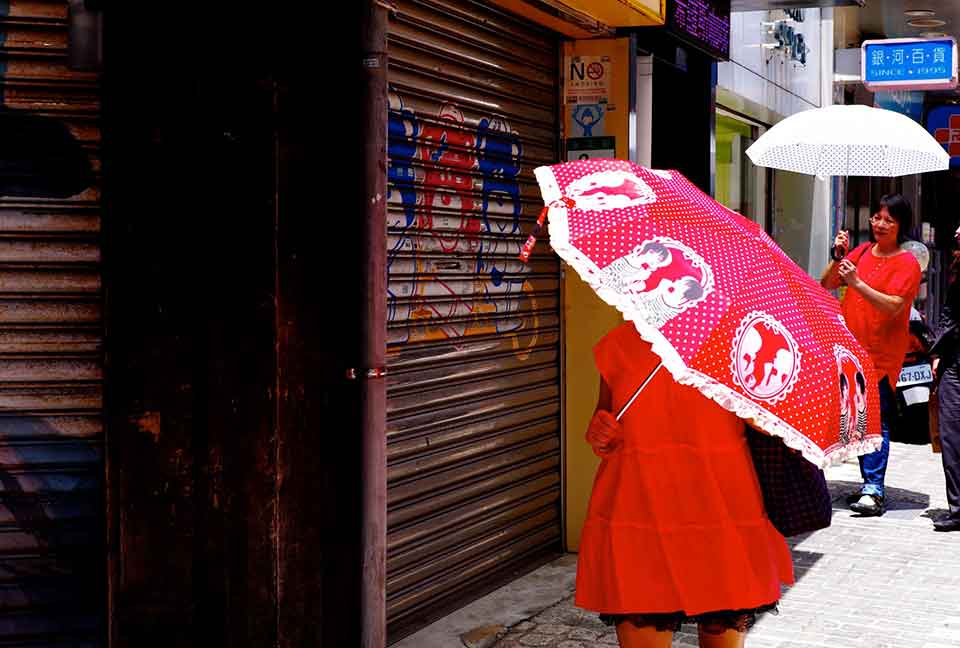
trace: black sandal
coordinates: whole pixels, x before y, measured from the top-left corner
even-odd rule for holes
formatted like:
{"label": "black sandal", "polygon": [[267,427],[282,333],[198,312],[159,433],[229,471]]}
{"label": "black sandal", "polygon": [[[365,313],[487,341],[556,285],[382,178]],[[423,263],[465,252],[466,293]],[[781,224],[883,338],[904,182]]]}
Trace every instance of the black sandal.
{"label": "black sandal", "polygon": [[874,501],[871,505],[861,504],[858,500],[850,505],[851,510],[864,516],[882,516],[885,511],[884,497],[872,494],[863,494],[860,496],[867,495]]}
{"label": "black sandal", "polygon": [[949,516],[934,522],[934,530],[940,532],[947,532],[960,531],[960,519],[954,518]]}

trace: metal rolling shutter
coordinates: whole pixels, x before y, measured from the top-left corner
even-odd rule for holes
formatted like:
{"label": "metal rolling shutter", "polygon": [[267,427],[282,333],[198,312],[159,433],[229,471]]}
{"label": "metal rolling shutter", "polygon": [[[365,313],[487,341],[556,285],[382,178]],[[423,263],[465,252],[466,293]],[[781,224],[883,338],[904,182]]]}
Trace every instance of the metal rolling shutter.
{"label": "metal rolling shutter", "polygon": [[[0,202],[0,487],[0,645],[102,646],[105,605],[102,390],[102,347],[99,194],[94,177],[99,174],[99,90],[96,76],[66,69],[67,1],[12,1],[0,2],[0,177],[4,190]],[[20,188],[11,198],[11,177]],[[88,178],[77,171],[87,164]]]}
{"label": "metal rolling shutter", "polygon": [[560,264],[543,241],[528,266],[516,257],[543,204],[531,169],[557,161],[558,42],[551,33],[479,3],[403,0],[391,22],[389,41],[390,66],[388,359],[388,618],[393,640],[512,575],[529,569],[561,549],[560,506]]}

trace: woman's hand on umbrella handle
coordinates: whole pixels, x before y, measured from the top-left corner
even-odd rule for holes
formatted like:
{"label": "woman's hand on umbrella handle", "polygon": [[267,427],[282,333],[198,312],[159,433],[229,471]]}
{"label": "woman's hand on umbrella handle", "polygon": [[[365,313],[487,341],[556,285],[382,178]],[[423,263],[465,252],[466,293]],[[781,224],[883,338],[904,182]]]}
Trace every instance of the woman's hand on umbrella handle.
{"label": "woman's hand on umbrella handle", "polygon": [[597,456],[603,458],[614,452],[622,445],[623,435],[623,427],[611,412],[599,408],[594,414],[586,434],[586,439]]}
{"label": "woman's hand on umbrella handle", "polygon": [[835,238],[832,253],[833,260],[839,262],[845,257],[849,249],[849,235],[845,230],[841,230]]}
{"label": "woman's hand on umbrella handle", "polygon": [[855,288],[859,283],[860,279],[858,275],[856,266],[851,261],[844,259],[846,260],[841,261],[838,268],[838,274],[840,278],[847,286]]}

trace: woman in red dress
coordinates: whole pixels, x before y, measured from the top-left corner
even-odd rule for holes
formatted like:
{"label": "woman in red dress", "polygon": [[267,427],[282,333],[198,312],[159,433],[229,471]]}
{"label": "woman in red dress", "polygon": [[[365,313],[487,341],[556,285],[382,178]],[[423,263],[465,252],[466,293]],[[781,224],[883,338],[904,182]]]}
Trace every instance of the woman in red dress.
{"label": "woman in red dress", "polygon": [[793,583],[791,556],[784,539],[767,519],[742,420],[700,394],[696,389],[676,383],[666,371],[659,371],[619,422],[613,416],[660,361],[630,322],[611,331],[593,350],[602,378],[598,405],[586,437],[602,460],[595,480],[582,537],[577,576],[576,605],[600,613],[604,620],[615,625],[622,648],[670,648],[673,633],[684,622],[698,622],[702,648],[743,647],[746,633],[758,613],[775,608],[783,583]]}
{"label": "woman in red dress", "polygon": [[[848,501],[852,510],[866,516],[879,516],[885,513],[885,476],[888,466],[890,429],[896,416],[896,396],[894,391],[909,344],[909,312],[921,284],[921,271],[915,257],[902,247],[912,223],[912,211],[908,201],[897,193],[881,198],[879,211],[870,218],[870,240],[851,251],[839,262],[830,261],[821,278],[821,284],[830,291],[846,283],[847,289],[842,304],[843,317],[850,331],[868,352],[875,368],[881,405],[882,446],[877,451],[859,457],[863,484],[859,492],[851,494]],[[849,235],[843,230],[835,237],[834,246],[845,251],[849,248]]]}

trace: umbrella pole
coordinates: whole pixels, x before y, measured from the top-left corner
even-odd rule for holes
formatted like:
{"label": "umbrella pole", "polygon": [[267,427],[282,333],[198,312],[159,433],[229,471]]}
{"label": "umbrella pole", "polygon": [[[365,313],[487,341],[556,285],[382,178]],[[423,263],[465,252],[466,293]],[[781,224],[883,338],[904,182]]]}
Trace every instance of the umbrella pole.
{"label": "umbrella pole", "polygon": [[845,172],[841,179],[840,188],[840,202],[839,206],[841,210],[841,231],[846,231],[847,201],[847,191],[848,179],[850,171],[850,148],[848,145],[846,149],[847,157],[847,162],[844,170]]}
{"label": "umbrella pole", "polygon": [[847,194],[848,180],[847,176],[843,176],[840,180],[839,187],[838,206],[841,211],[840,216],[840,231],[846,231],[847,227]]}
{"label": "umbrella pole", "polygon": [[[834,224],[839,228],[836,233],[846,230],[846,212],[847,176],[836,176],[835,193],[835,198],[836,202],[834,218]],[[834,261],[840,261],[836,258],[839,254],[842,260],[842,249],[838,247],[832,247],[831,258]]]}
{"label": "umbrella pole", "polygon": [[616,419],[619,421],[634,402],[662,367],[663,363],[661,362],[654,368],[648,376],[638,388],[632,396],[616,415]]}

